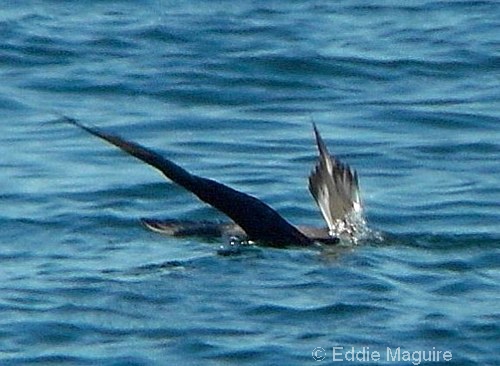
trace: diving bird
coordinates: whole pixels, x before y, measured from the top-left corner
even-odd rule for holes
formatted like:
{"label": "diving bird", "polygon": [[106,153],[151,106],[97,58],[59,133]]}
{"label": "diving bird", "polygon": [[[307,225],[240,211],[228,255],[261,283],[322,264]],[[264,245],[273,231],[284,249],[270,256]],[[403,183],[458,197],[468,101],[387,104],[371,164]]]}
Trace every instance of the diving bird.
{"label": "diving bird", "polygon": [[228,216],[233,221],[228,223],[169,220],[141,219],[144,225],[154,231],[175,236],[195,235],[212,237],[230,235],[276,247],[297,246],[310,246],[317,243],[332,244],[339,242],[339,236],[353,237],[361,220],[363,207],[361,201],[357,173],[348,166],[330,154],[315,124],[313,123],[314,134],[319,153],[318,161],[309,177],[309,190],[316,202],[327,225],[324,229],[305,226],[294,226],[267,204],[254,197],[211,179],[201,177],[187,171],[167,158],[148,148],[97,128],[87,126],[72,118],[64,117],[64,121],[73,125],[117,147],[157,169],[173,182],[191,192],[201,200]]}

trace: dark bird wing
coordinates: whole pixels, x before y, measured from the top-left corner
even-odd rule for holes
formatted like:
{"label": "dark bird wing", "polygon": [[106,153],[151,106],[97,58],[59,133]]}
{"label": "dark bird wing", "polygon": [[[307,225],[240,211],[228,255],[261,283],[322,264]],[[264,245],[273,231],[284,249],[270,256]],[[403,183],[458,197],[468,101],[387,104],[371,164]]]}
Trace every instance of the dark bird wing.
{"label": "dark bird wing", "polygon": [[65,121],[82,129],[116,146],[127,153],[141,160],[157,169],[174,182],[195,194],[198,198],[225,214],[243,229],[251,240],[261,241],[274,246],[299,245],[310,245],[313,241],[308,238],[265,203],[250,195],[240,192],[213,180],[200,177],[192,174],[168,159],[149,149],[136,143],[127,141],[118,136],[107,133],[95,128],[88,127],[71,118],[65,117]]}
{"label": "dark bird wing", "polygon": [[315,167],[309,178],[309,189],[321,211],[331,233],[337,232],[339,223],[346,222],[352,214],[362,210],[357,173],[346,164],[341,162],[329,153],[326,146],[317,129],[315,123],[313,125],[316,141],[319,152],[319,157]]}

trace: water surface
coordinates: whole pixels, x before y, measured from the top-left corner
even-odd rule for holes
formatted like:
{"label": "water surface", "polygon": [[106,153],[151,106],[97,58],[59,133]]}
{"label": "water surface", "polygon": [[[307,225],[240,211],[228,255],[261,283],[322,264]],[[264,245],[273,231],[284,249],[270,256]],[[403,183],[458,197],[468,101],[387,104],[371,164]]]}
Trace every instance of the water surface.
{"label": "water surface", "polygon": [[[291,365],[320,364],[312,358],[313,349],[324,348],[325,363],[332,361],[332,346],[384,352],[387,347],[410,351],[449,350],[453,361],[430,364],[494,365],[499,363],[499,177],[500,145],[498,5],[495,1],[405,1],[288,2],[254,1],[249,3],[188,1],[25,1],[4,5],[0,13],[0,153],[2,210],[0,214],[0,356],[2,364],[112,365],[203,364]],[[164,237],[141,228],[139,217],[202,219],[224,218],[151,169],[71,126],[53,122],[65,114],[152,147],[191,170],[260,197],[295,224],[324,225],[307,188],[307,177],[316,157],[310,121],[315,120],[332,151],[359,171],[368,222],[385,237],[382,242],[374,240],[340,252],[254,247],[232,256],[218,256],[219,242]],[[388,360],[381,358],[384,364],[411,364]]]}

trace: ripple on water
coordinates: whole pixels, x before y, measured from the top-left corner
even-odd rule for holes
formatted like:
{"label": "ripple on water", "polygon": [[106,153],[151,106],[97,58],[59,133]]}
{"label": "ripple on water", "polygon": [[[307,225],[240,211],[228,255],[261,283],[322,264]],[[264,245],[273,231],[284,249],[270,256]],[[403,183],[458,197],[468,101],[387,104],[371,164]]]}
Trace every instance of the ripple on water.
{"label": "ripple on water", "polygon": [[[456,364],[496,365],[500,319],[498,313],[499,254],[498,203],[498,7],[495,1],[370,4],[350,2],[291,2],[277,6],[276,2],[205,2],[193,0],[170,7],[163,1],[3,2],[0,18],[0,112],[0,171],[0,361],[2,365],[50,364],[59,365],[310,364],[313,348],[339,346],[384,350],[388,345],[409,350],[450,349]],[[251,247],[218,256],[222,242],[164,237],[143,229],[137,219],[143,216],[203,220],[222,217],[148,168],[76,129],[55,122],[62,113],[154,148],[197,174],[217,179],[262,198],[294,223],[324,224],[307,191],[307,175],[316,155],[310,123],[314,118],[331,150],[359,172],[369,224],[382,233],[383,240],[371,239],[355,247],[315,250]]]}

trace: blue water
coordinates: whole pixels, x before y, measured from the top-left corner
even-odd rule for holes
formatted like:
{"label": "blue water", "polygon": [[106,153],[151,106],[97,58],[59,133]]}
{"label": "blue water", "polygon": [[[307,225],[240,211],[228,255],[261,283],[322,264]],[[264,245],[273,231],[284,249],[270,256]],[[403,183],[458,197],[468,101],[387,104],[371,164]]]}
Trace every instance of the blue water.
{"label": "blue water", "polygon": [[[421,363],[435,365],[498,365],[500,332],[500,187],[500,45],[498,36],[500,7],[497,1],[255,1],[239,4],[233,1],[25,1],[3,2],[0,11],[0,364],[5,365],[313,365],[333,363],[333,347],[343,347],[343,358],[349,349],[379,351],[382,364],[411,365],[411,361],[386,359],[386,347],[408,351],[450,351],[453,360]],[[295,224],[324,225],[307,188],[307,177],[316,157],[310,120],[315,120],[331,150],[359,172],[369,225],[384,237],[340,252],[254,247],[232,256],[218,256],[219,242],[165,237],[143,229],[138,218],[220,219],[224,217],[163,178],[157,172],[72,126],[54,122],[64,114],[155,148],[192,171],[262,198]],[[311,353],[320,346],[318,354],[327,358],[315,362]],[[356,364],[377,364],[371,359]]]}

